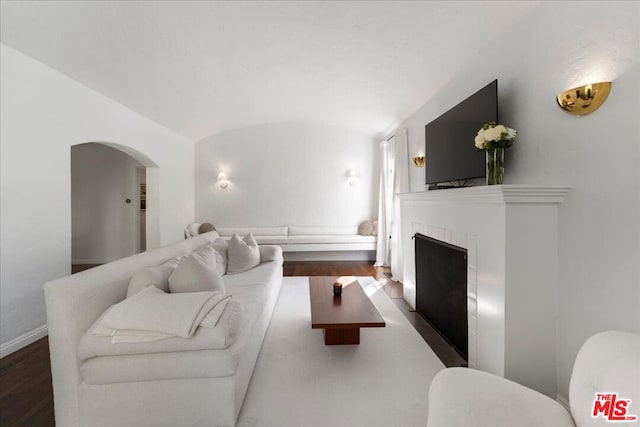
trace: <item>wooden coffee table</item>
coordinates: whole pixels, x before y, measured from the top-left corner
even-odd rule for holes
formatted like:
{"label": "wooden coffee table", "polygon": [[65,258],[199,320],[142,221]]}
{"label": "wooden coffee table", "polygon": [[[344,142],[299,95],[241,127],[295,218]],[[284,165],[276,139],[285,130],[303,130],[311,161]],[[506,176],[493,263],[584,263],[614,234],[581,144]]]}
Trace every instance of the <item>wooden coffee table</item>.
{"label": "wooden coffee table", "polygon": [[366,294],[357,280],[342,288],[342,297],[333,297],[333,284],[338,277],[318,276],[311,276],[309,281],[312,329],[323,329],[324,341],[325,345],[360,344],[360,327],[385,327],[384,319],[380,315]]}

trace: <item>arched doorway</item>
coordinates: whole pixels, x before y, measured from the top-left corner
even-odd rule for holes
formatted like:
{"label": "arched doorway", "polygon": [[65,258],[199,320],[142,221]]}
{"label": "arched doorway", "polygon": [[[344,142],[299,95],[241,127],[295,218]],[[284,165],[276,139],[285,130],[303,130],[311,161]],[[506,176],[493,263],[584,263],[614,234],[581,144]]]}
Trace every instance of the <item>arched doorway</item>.
{"label": "arched doorway", "polygon": [[89,267],[123,258],[159,245],[158,198],[158,169],[156,164],[144,155],[130,148],[118,144],[93,142],[71,146],[71,185],[72,271],[80,271]]}

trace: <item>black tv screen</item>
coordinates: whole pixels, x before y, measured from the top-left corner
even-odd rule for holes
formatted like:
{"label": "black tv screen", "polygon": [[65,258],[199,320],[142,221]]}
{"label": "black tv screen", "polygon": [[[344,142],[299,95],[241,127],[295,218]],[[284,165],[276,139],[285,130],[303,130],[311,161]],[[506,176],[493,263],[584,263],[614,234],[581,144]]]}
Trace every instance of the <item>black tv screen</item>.
{"label": "black tv screen", "polygon": [[495,80],[425,126],[426,176],[426,184],[439,184],[485,177],[485,152],[477,149],[474,144],[474,138],[482,125],[490,121],[498,122],[497,93],[497,80]]}

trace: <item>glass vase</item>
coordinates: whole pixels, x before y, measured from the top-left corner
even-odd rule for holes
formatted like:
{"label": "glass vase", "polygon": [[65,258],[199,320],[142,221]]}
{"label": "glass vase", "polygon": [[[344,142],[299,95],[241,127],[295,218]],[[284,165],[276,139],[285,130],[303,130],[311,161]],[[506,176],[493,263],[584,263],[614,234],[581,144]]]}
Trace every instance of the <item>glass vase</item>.
{"label": "glass vase", "polygon": [[486,181],[487,185],[499,185],[503,183],[504,167],[504,153],[505,149],[498,147],[499,148],[489,149],[486,152]]}

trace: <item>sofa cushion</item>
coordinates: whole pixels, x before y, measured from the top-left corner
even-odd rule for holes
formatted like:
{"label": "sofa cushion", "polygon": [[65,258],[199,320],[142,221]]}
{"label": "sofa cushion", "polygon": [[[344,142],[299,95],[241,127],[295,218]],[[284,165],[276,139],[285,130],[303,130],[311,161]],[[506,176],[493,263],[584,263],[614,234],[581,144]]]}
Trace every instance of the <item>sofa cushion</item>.
{"label": "sofa cushion", "polygon": [[230,290],[230,292],[237,292],[238,288],[259,284],[263,285],[274,280],[276,276],[280,273],[279,269],[274,268],[274,264],[278,264],[278,262],[272,261],[270,262],[263,263],[254,268],[240,274],[227,275],[223,276],[226,288]]}
{"label": "sofa cushion", "polygon": [[255,267],[260,264],[260,253],[258,245],[251,232],[242,239],[236,234],[233,235],[229,242],[228,253],[228,259],[227,274],[236,274],[241,273]]}
{"label": "sofa cushion", "polygon": [[288,240],[287,236],[258,236],[254,236],[254,237],[259,245],[273,245],[286,244]]}
{"label": "sofa cushion", "polygon": [[[256,242],[260,245],[280,245],[285,244],[289,241],[287,236],[266,236],[254,235]],[[222,239],[230,240],[231,236],[223,236]]]}
{"label": "sofa cushion", "polygon": [[215,251],[209,244],[183,258],[173,272],[169,277],[169,289],[171,293],[209,291],[220,291],[225,292],[224,283],[220,274],[216,270],[216,258]]}
{"label": "sofa cushion", "polygon": [[153,286],[166,292],[169,292],[169,277],[173,272],[177,264],[169,263],[165,263],[165,264],[144,269],[133,275],[129,283],[129,286],[127,292],[127,298],[131,297],[146,287]]}
{"label": "sofa cushion", "polygon": [[351,235],[297,235],[289,237],[289,244],[297,244],[330,243],[372,243],[376,241],[375,236],[363,236],[355,234]]}
{"label": "sofa cushion", "polygon": [[286,237],[288,234],[288,227],[218,227],[217,230],[221,237],[230,237],[234,234],[245,235],[251,233],[255,236],[274,236]]}
{"label": "sofa cushion", "polygon": [[357,235],[357,226],[337,226],[333,227],[313,226],[293,226],[289,228],[289,236],[304,235]]}
{"label": "sofa cushion", "polygon": [[229,351],[233,346],[227,349],[184,351],[94,357],[83,362],[80,368],[84,382],[91,384],[103,384],[144,381],[156,381],[169,379],[190,378],[205,378],[226,377],[234,374],[238,364],[239,354]]}

